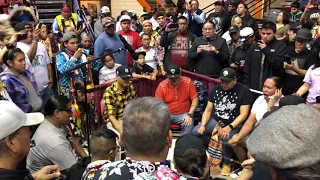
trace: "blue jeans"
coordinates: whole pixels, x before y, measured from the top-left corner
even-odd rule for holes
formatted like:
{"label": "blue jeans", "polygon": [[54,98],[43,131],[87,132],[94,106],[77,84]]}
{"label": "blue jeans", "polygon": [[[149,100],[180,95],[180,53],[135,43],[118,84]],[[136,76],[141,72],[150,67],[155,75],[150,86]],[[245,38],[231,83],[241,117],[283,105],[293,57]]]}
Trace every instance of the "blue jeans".
{"label": "blue jeans", "polygon": [[171,123],[180,125],[182,127],[181,136],[185,134],[190,134],[193,128],[194,128],[193,123],[193,119],[191,125],[189,126],[185,126],[184,123],[183,119],[186,115],[187,117],[187,113],[182,113],[184,114],[170,114],[170,117]]}
{"label": "blue jeans", "polygon": [[[237,127],[232,130],[229,135],[229,138],[223,139],[222,142],[223,157],[232,158],[233,152],[233,148],[227,144],[229,139],[234,135],[240,132],[241,126],[239,127]],[[208,123],[205,127],[205,131],[203,135],[211,135],[214,128],[218,123],[215,119],[211,118]],[[198,132],[198,130],[201,126],[201,121],[198,125],[193,128],[192,133],[193,135],[197,136],[201,136]],[[223,161],[225,164],[229,164],[230,163],[229,159],[224,158]]]}

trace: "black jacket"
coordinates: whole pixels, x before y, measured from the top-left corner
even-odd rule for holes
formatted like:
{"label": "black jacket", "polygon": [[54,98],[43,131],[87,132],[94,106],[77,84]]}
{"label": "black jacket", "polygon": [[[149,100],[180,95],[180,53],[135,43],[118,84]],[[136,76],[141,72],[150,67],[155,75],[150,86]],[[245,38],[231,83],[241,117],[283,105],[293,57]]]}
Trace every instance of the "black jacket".
{"label": "black jacket", "polygon": [[33,178],[30,173],[27,169],[21,170],[17,170],[0,169],[0,180],[33,180]]}
{"label": "black jacket", "polygon": [[[246,48],[245,47],[243,43],[241,44],[236,47],[235,48],[231,54],[230,57],[229,61],[229,65],[232,65],[230,64],[234,63],[239,66],[242,63],[239,61],[244,60],[245,60],[247,52],[248,52],[248,49]],[[238,75],[238,82],[243,83],[243,66],[242,68],[234,69],[237,71]]]}
{"label": "black jacket", "polygon": [[[286,45],[282,42],[275,39],[268,44],[266,48],[262,49],[255,43],[251,46],[247,53],[243,70],[244,72],[244,84],[253,89],[257,90],[261,90],[264,82],[266,79],[272,76],[277,76],[283,79],[284,73],[283,62],[284,62],[283,58],[287,53],[286,49]],[[263,67],[263,71],[261,74],[261,69],[262,51],[265,55]]]}
{"label": "black jacket", "polygon": [[[165,49],[164,66],[166,70],[169,64],[171,64],[171,47],[175,40],[177,36],[178,32],[178,30],[175,30],[169,33],[164,31],[164,32],[161,37],[160,44],[160,46],[164,47]],[[188,54],[189,52],[190,54],[190,48],[192,44],[196,37],[191,31],[188,31],[189,50]],[[191,72],[194,68],[194,64],[191,64],[191,62],[189,59],[189,69]]]}
{"label": "black jacket", "polygon": [[85,157],[83,158],[82,158],[68,170],[67,177],[68,180],[81,180],[81,178],[87,166],[87,165],[91,163],[91,157]]}
{"label": "black jacket", "polygon": [[[189,60],[194,61],[195,65],[195,72],[205,75],[214,77],[218,77],[219,76],[222,69],[228,66],[229,54],[228,47],[226,43],[225,39],[217,35],[214,35],[213,40],[212,38],[209,42],[205,37],[199,37],[195,39],[192,45],[189,56]],[[215,52],[203,51],[199,54],[197,54],[197,48],[201,45],[207,45],[209,44],[215,47],[219,52],[218,54],[213,53]]]}

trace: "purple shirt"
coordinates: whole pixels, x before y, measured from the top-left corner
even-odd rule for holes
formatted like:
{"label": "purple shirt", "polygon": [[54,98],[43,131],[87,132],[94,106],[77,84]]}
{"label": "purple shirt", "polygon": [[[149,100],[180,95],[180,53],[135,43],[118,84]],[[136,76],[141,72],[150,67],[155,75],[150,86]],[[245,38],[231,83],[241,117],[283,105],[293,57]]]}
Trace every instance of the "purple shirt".
{"label": "purple shirt", "polygon": [[306,83],[310,84],[309,93],[307,97],[307,103],[311,105],[315,105],[316,103],[316,97],[319,96],[320,96],[320,67],[318,67],[314,69],[312,69],[313,67],[312,65],[308,70],[303,81]]}

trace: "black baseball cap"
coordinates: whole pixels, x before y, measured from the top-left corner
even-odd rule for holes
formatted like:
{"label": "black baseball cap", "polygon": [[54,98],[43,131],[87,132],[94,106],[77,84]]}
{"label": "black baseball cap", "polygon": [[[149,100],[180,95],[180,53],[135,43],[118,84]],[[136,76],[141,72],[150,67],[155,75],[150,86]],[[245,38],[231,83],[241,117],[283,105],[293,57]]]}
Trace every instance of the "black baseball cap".
{"label": "black baseball cap", "polygon": [[[206,156],[206,148],[203,143],[202,140],[195,136],[190,134],[185,134],[177,139],[174,150],[174,156],[181,157],[179,158],[184,158],[184,153],[189,149],[194,148],[200,150],[200,154],[195,154],[194,157],[195,158],[203,156]],[[190,158],[189,156],[188,158]]]}
{"label": "black baseball cap", "polygon": [[236,79],[237,75],[237,73],[233,68],[227,67],[229,68],[224,68],[221,72],[219,79],[221,79],[231,81],[235,79]]}
{"label": "black baseball cap", "polygon": [[234,25],[232,25],[231,27],[230,25],[228,32],[229,30],[229,34],[234,33],[236,33],[240,30],[238,26]]}
{"label": "black baseball cap", "polygon": [[168,66],[167,77],[170,78],[176,78],[181,76],[181,72],[180,67],[174,64],[172,64]]}
{"label": "black baseball cap", "polygon": [[214,5],[219,5],[224,6],[224,1],[220,0],[216,0],[214,3]]}
{"label": "black baseball cap", "polygon": [[296,23],[291,23],[290,26],[290,30],[298,31],[298,30],[302,29],[302,24],[299,22],[294,22]]}
{"label": "black baseball cap", "polygon": [[297,39],[310,40],[312,39],[312,34],[310,30],[305,28],[301,28],[303,29],[298,30],[296,36]]}
{"label": "black baseball cap", "polygon": [[119,66],[116,70],[116,74],[122,78],[122,79],[131,78],[132,76],[130,69],[126,66]]}

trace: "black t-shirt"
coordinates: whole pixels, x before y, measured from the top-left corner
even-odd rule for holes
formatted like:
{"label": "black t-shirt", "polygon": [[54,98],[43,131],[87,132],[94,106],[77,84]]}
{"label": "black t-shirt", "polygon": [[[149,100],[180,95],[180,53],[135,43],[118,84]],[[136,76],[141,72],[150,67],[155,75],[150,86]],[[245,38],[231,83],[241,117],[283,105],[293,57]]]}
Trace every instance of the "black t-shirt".
{"label": "black t-shirt", "polygon": [[217,121],[221,121],[226,125],[227,125],[233,122],[235,118],[237,118],[240,114],[240,106],[243,105],[249,105],[253,104],[253,96],[249,88],[240,83],[237,83],[232,90],[224,90],[221,86],[220,84],[215,86],[211,91],[208,100],[214,104],[215,110],[214,119]]}
{"label": "black t-shirt", "polygon": [[132,72],[138,74],[152,74],[154,70],[154,69],[147,64],[144,64],[142,68],[142,69],[138,67],[136,63],[135,62],[134,68],[133,66]]}
{"label": "black t-shirt", "polygon": [[0,179],[3,180],[1,179],[6,180],[4,179],[9,180],[9,179],[12,180],[31,180],[31,176],[29,179],[28,175],[30,174],[28,170],[27,169],[23,170],[12,170],[4,169],[0,169]]}

